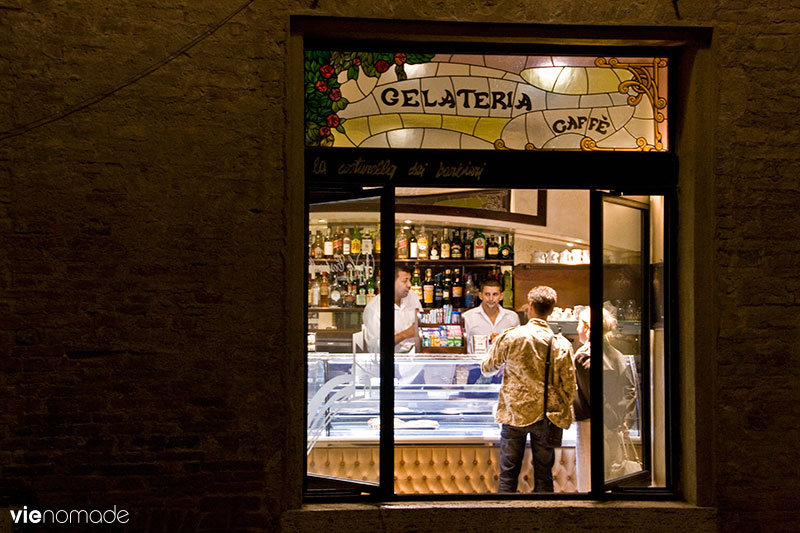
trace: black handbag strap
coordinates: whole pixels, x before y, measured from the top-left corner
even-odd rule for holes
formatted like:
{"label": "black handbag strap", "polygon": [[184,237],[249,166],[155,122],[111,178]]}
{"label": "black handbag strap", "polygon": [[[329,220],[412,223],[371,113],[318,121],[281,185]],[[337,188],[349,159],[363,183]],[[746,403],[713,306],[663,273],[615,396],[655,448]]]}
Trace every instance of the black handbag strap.
{"label": "black handbag strap", "polygon": [[544,412],[543,416],[546,421],[547,418],[547,409],[548,389],[548,385],[550,370],[551,353],[553,342],[555,335],[556,334],[552,335],[549,343],[548,348],[545,365],[544,395]]}

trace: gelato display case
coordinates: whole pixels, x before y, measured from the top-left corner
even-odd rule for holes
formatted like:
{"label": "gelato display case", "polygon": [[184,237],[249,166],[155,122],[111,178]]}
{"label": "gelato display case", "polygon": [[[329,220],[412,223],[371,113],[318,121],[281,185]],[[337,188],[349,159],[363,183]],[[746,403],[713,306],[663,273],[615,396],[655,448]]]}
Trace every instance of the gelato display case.
{"label": "gelato display case", "polygon": [[[481,355],[442,353],[420,353],[395,355],[395,411],[394,416],[395,456],[395,488],[398,493],[487,493],[496,491],[499,459],[500,426],[494,418],[500,384],[498,379],[481,379],[480,365]],[[363,353],[308,353],[308,473],[364,481],[378,481],[380,423],[379,418],[380,381],[378,355]],[[575,475],[574,427],[564,431],[562,447],[556,450],[555,483],[557,491],[572,492],[576,490]],[[533,481],[530,457],[526,457],[520,481],[520,491],[531,490]]]}

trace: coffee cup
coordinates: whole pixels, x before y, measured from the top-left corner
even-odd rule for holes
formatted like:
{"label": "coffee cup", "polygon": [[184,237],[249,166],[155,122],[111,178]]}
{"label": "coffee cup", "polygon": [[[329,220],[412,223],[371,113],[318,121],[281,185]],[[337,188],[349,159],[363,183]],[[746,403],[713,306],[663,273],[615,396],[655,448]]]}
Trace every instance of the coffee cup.
{"label": "coffee cup", "polygon": [[547,253],[543,251],[538,250],[534,250],[533,254],[532,255],[532,262],[535,263],[546,263],[547,261]]}
{"label": "coffee cup", "polygon": [[559,263],[559,256],[560,256],[559,252],[558,252],[554,250],[549,250],[547,253],[547,263]]}

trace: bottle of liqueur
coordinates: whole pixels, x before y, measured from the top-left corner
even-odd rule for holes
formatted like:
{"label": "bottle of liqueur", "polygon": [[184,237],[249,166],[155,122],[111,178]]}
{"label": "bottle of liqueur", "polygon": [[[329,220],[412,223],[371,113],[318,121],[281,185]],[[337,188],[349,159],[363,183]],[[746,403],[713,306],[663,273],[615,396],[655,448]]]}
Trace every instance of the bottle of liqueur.
{"label": "bottle of liqueur", "polygon": [[313,307],[320,307],[320,296],[321,298],[320,290],[321,288],[319,279],[316,275],[313,279],[311,286],[311,300],[310,305]]}
{"label": "bottle of liqueur", "polygon": [[348,256],[351,254],[351,247],[352,239],[350,234],[350,230],[348,227],[343,233],[342,243],[343,251],[343,255]]}
{"label": "bottle of liqueur", "polygon": [[504,308],[510,309],[514,309],[514,299],[513,276],[511,270],[507,270],[503,275],[503,299],[502,304]]}
{"label": "bottle of liqueur", "polygon": [[482,260],[486,259],[486,239],[480,228],[475,231],[473,239],[473,258],[477,260]]}
{"label": "bottle of liqueur", "polygon": [[343,293],[343,307],[354,307],[356,303],[356,299],[358,290],[354,275],[351,268],[348,272],[346,280],[346,292]]}
{"label": "bottle of liqueur", "polygon": [[473,245],[472,240],[469,236],[468,232],[465,231],[463,235],[462,250],[462,255],[465,260],[471,260],[473,257]]}
{"label": "bottle of liqueur", "polygon": [[442,274],[440,273],[436,275],[434,287],[434,308],[441,308],[443,305],[443,289]]}
{"label": "bottle of liqueur", "polygon": [[429,242],[427,234],[423,225],[417,237],[418,253],[418,259],[423,260],[427,260],[429,257]]}
{"label": "bottle of liqueur", "polygon": [[491,236],[487,245],[486,255],[489,258],[495,259],[499,257],[499,245],[496,239],[496,236]]}
{"label": "bottle of liqueur", "polygon": [[355,305],[358,307],[364,307],[367,302],[367,283],[364,278],[365,278],[363,271],[357,278],[357,289]]}
{"label": "bottle of liqueur", "polygon": [[409,252],[408,237],[405,230],[405,227],[402,227],[398,236],[397,241],[397,259],[409,259]]}
{"label": "bottle of liqueur", "polygon": [[354,226],[353,233],[351,241],[351,254],[356,256],[362,253],[362,244],[363,242],[362,235],[357,226]]}
{"label": "bottle of liqueur", "polygon": [[343,296],[342,289],[340,285],[340,281],[333,275],[330,281],[329,294],[329,298],[328,302],[330,307],[341,307],[343,303]]}
{"label": "bottle of liqueur", "polygon": [[316,259],[323,259],[325,254],[324,253],[324,243],[322,235],[320,230],[316,230],[316,234],[312,248],[312,257]]}
{"label": "bottle of liqueur", "polygon": [[425,278],[422,285],[422,304],[424,308],[432,308],[434,304],[434,298],[435,286],[434,281],[432,277],[432,269],[428,268],[425,272]]}
{"label": "bottle of liqueur", "polygon": [[375,242],[374,246],[374,250],[376,254],[380,254],[381,252],[381,231],[380,224],[377,225],[377,230],[374,236],[374,240]]}
{"label": "bottle of liqueur", "polygon": [[418,241],[415,234],[413,225],[409,231],[409,237],[408,241],[409,251],[409,259],[418,259]]}
{"label": "bottle of liqueur", "polygon": [[513,249],[510,243],[510,238],[508,234],[503,237],[503,241],[500,247],[499,253],[501,259],[513,259]]}
{"label": "bottle of liqueur", "polygon": [[438,239],[437,232],[433,232],[432,242],[430,246],[430,250],[429,255],[430,260],[434,260],[438,261],[440,258],[440,245]]}
{"label": "bottle of liqueur", "polygon": [[377,294],[377,291],[375,279],[370,271],[366,284],[366,301],[367,305]]}
{"label": "bottle of liqueur", "polygon": [[471,308],[475,306],[477,302],[476,303],[477,290],[470,274],[466,274],[466,281],[464,287],[464,308]]}
{"label": "bottle of liqueur", "polygon": [[334,243],[331,228],[328,228],[327,233],[323,242],[324,258],[329,258],[333,257],[334,253]]}
{"label": "bottle of liqueur", "polygon": [[411,280],[411,290],[415,292],[421,301],[423,300],[423,291],[422,282],[420,276],[420,271],[418,267],[413,268],[413,274]]}
{"label": "bottle of liqueur", "polygon": [[459,267],[454,269],[453,279],[451,287],[451,294],[452,306],[455,308],[460,308],[464,306],[463,289],[462,281]]}
{"label": "bottle of liqueur", "polygon": [[442,239],[439,250],[440,259],[451,259],[451,243],[448,236],[448,232],[446,228],[443,228]]}
{"label": "bottle of liqueur", "polygon": [[442,301],[443,305],[452,305],[451,294],[451,284],[452,286],[451,269],[446,269],[444,277],[442,284]]}
{"label": "bottle of liqueur", "polygon": [[455,231],[452,238],[451,243],[451,257],[454,259],[463,259],[463,244],[460,235],[460,231]]}
{"label": "bottle of liqueur", "polygon": [[366,255],[371,255],[373,252],[373,239],[370,233],[365,230],[361,243],[361,252]]}
{"label": "bottle of liqueur", "polygon": [[329,307],[329,300],[330,286],[329,282],[327,278],[327,273],[323,271],[322,275],[322,279],[320,283],[320,300],[319,307]]}

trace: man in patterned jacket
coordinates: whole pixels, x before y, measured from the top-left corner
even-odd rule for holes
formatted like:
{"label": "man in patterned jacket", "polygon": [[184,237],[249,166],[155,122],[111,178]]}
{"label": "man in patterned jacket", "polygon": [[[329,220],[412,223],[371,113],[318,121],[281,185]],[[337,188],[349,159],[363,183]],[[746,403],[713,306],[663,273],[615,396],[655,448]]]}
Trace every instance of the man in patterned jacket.
{"label": "man in patterned jacket", "polygon": [[[522,326],[505,331],[495,341],[480,366],[484,375],[494,373],[505,363],[505,368],[498,401],[496,419],[501,425],[499,492],[516,492],[527,438],[530,433],[533,458],[534,492],[553,492],[552,468],[555,458],[554,448],[544,440],[545,416],[558,428],[567,429],[572,421],[571,404],[576,391],[576,384],[571,343],[559,335],[554,335],[547,322],[557,300],[556,291],[549,286],[537,286],[528,293],[530,322]],[[545,361],[552,340],[550,373],[548,385],[547,414],[544,413],[544,395]]]}

